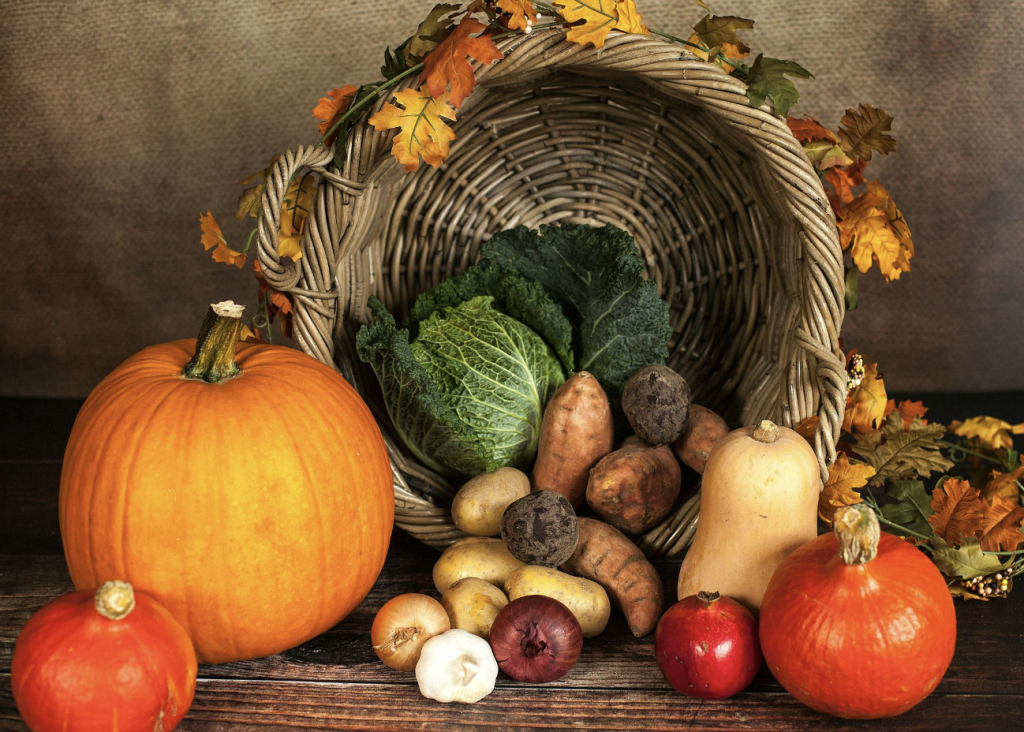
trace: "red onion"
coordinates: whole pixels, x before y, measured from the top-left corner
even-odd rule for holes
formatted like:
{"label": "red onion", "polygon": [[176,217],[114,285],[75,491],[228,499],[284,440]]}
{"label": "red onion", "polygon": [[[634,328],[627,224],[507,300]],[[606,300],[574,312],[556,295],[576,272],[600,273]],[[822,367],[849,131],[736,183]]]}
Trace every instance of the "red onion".
{"label": "red onion", "polygon": [[545,596],[532,595],[513,600],[499,612],[491,627],[490,643],[500,669],[513,679],[534,683],[546,683],[563,677],[575,666],[582,648],[582,631],[579,623],[570,610],[561,602]]}

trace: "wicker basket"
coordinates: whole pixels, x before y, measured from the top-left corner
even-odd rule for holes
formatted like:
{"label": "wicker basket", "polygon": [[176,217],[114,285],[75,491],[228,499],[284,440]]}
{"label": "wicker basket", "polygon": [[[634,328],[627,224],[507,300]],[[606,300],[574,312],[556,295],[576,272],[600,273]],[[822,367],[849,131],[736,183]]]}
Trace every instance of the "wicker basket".
{"label": "wicker basket", "polygon": [[[447,505],[455,491],[447,481],[416,462],[392,431],[374,375],[354,355],[355,332],[368,318],[367,297],[375,293],[401,321],[418,294],[474,262],[481,243],[494,232],[515,226],[562,222],[616,225],[632,232],[662,296],[670,302],[673,328],[669,363],[692,384],[694,400],[717,410],[733,425],[768,418],[790,426],[815,413],[821,417],[814,447],[824,477],[833,459],[845,401],[846,375],[837,340],[844,314],[843,262],[833,216],[817,176],[784,122],[766,110],[750,108],[743,83],[672,45],[649,37],[612,33],[602,50],[566,42],[563,31],[552,29],[499,41],[505,60],[477,70],[478,88],[461,108],[449,160],[438,171],[425,166],[408,175],[389,153],[393,131],[379,132],[362,123],[349,136],[345,166],[333,167],[333,148],[302,148],[279,157],[268,185],[259,221],[259,260],[269,284],[294,296],[294,332],[299,348],[341,371],[377,413],[393,461],[397,525],[432,547],[443,548],[464,535],[453,526]],[[277,257],[279,210],[288,179],[305,168],[319,178],[299,263]],[[696,526],[699,496],[680,505],[640,542],[651,557],[674,554],[688,546]]]}

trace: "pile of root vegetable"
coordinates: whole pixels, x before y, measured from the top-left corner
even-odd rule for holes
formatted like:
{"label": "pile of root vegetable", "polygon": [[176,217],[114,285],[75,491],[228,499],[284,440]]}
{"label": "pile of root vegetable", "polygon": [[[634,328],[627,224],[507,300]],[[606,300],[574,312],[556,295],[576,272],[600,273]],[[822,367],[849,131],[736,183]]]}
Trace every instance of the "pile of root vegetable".
{"label": "pile of root vegetable", "polygon": [[[372,629],[373,646],[384,663],[399,670],[415,670],[421,693],[439,701],[473,702],[491,692],[499,669],[515,680],[542,683],[560,679],[575,666],[584,640],[604,632],[613,608],[622,612],[636,638],[652,633],[663,615],[665,594],[658,573],[627,534],[639,534],[659,523],[677,502],[683,474],[678,460],[700,473],[715,442],[729,432],[723,420],[708,409],[690,403],[690,389],[683,378],[664,365],[653,364],[637,370],[625,383],[620,409],[634,432],[616,448],[613,408],[599,381],[587,371],[576,372],[554,392],[544,411],[532,476],[510,466],[471,478],[459,489],[452,506],[453,521],[469,536],[442,553],[432,573],[441,602],[422,594],[399,595],[380,608]],[[464,672],[465,662],[476,669],[469,679]]]}

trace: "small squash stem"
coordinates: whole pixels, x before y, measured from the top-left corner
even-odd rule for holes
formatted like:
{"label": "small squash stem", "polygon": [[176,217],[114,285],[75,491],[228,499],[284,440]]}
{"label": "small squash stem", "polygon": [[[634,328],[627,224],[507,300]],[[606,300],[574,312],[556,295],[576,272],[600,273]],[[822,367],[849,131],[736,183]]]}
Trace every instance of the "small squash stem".
{"label": "small squash stem", "polygon": [[775,442],[781,437],[781,431],[778,426],[769,420],[762,420],[758,426],[752,431],[752,437],[759,442],[766,444],[770,444]]}
{"label": "small squash stem", "polygon": [[838,553],[843,562],[848,565],[860,565],[871,561],[876,557],[880,535],[880,528],[878,519],[875,513],[870,507],[863,504],[841,507],[836,511],[833,529],[838,541]]}
{"label": "small squash stem", "polygon": [[134,592],[132,586],[126,582],[114,580],[105,583],[97,589],[94,599],[95,608],[99,614],[108,619],[115,621],[123,619],[132,611],[135,606]]}
{"label": "small squash stem", "polygon": [[699,600],[707,605],[712,604],[720,599],[720,594],[717,592],[713,592],[709,593],[705,591],[699,591],[697,594],[698,601]]}
{"label": "small squash stem", "polygon": [[200,380],[210,383],[216,383],[233,377],[241,372],[235,361],[235,351],[242,325],[243,305],[237,305],[230,300],[215,304],[212,304],[202,324],[197,340],[195,354],[181,372],[186,379]]}

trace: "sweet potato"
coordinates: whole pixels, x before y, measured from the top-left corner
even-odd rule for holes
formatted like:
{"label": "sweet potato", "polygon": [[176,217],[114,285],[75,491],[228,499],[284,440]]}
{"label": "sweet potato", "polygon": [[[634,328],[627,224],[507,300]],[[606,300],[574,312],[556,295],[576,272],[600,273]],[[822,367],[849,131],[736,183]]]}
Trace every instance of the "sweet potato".
{"label": "sweet potato", "polygon": [[664,590],[658,573],[635,544],[612,526],[593,519],[579,518],[579,541],[576,551],[562,567],[565,571],[597,582],[607,591],[614,606],[623,612],[634,636],[643,637],[654,630],[661,616],[664,605]]}
{"label": "sweet potato", "polygon": [[612,450],[614,445],[614,427],[608,399],[597,379],[587,372],[581,371],[572,376],[554,393],[544,412],[539,438],[537,457],[533,472],[533,490],[551,490],[563,494],[576,508],[583,507],[590,471],[601,458]]}
{"label": "sweet potato", "polygon": [[673,443],[672,447],[680,461],[700,474],[703,474],[709,453],[716,443],[731,431],[722,418],[706,407],[694,404],[691,408],[687,425],[680,437]]}
{"label": "sweet potato", "polygon": [[608,454],[600,460],[591,472],[586,492],[586,499],[591,508],[608,523],[628,534],[637,534],[652,528],[669,513],[679,494],[681,486],[681,469],[671,449],[667,446],[645,447],[631,445]]}

